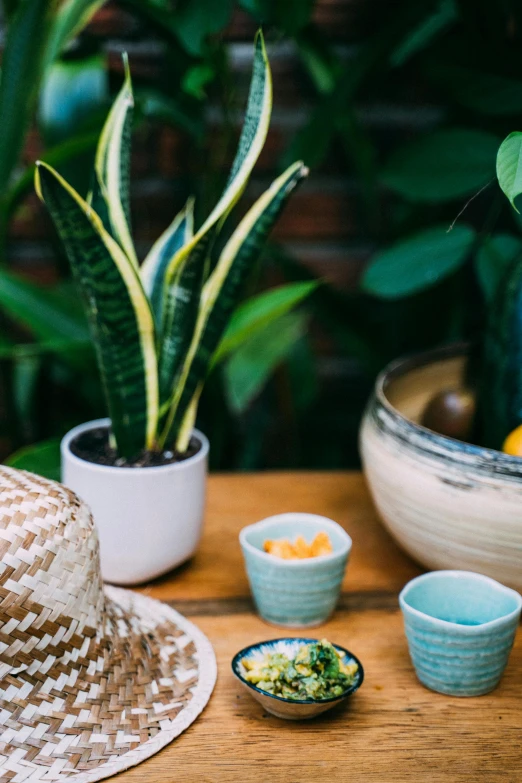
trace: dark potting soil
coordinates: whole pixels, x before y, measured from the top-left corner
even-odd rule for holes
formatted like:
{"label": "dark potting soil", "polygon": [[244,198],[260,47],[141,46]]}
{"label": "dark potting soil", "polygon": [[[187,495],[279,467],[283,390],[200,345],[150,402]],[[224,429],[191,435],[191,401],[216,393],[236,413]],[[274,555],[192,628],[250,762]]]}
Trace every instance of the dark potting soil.
{"label": "dark potting soil", "polygon": [[201,443],[197,438],[192,437],[186,452],[180,453],[176,451],[166,450],[160,453],[143,451],[130,460],[118,456],[117,452],[109,444],[109,431],[107,427],[98,427],[80,434],[70,443],[71,452],[79,458],[89,462],[101,465],[132,468],[137,467],[152,467],[161,466],[183,461],[195,455],[201,449]]}

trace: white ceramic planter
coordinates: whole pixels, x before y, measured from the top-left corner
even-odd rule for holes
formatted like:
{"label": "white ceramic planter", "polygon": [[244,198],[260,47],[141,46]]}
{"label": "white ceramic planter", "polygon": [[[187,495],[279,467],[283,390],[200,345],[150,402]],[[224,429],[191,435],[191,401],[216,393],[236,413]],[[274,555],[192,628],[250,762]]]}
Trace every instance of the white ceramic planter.
{"label": "white ceramic planter", "polygon": [[385,370],[377,380],[374,394],[368,406],[361,431],[361,452],[366,475],[375,503],[386,525],[401,546],[419,562],[432,569],[461,569],[479,572],[518,589],[522,589],[522,459],[455,440],[430,431],[418,423],[429,399],[437,392],[462,384],[465,361],[465,352],[461,348],[443,350],[395,363]]}
{"label": "white ceramic planter", "polygon": [[129,468],[98,465],[79,458],[70,451],[70,443],[78,435],[90,429],[110,424],[108,419],[101,419],[81,425],[71,430],[63,439],[61,445],[62,469],[62,482],[74,491],[90,505],[99,534],[102,575],[105,581],[122,585],[130,585],[152,580],[188,560],[195,552],[201,539],[206,491],[208,439],[196,429],[194,434],[201,444],[200,450],[193,456],[183,461],[164,466],[140,468]]}

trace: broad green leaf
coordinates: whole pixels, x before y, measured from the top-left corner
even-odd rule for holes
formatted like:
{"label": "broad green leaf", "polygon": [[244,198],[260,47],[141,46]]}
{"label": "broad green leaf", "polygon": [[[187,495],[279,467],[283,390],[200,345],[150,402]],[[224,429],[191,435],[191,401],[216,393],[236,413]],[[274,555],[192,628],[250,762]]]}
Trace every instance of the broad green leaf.
{"label": "broad green leaf", "polygon": [[294,409],[299,414],[308,410],[318,397],[321,385],[319,379],[317,358],[314,354],[308,334],[305,334],[291,349],[286,358],[286,365],[291,398]]}
{"label": "broad green leaf", "polygon": [[498,146],[498,138],[492,134],[477,130],[452,128],[441,130],[420,138],[398,149],[389,160],[383,173],[383,181],[390,188],[410,200],[432,203],[460,198],[472,193],[485,185],[494,177],[495,167],[495,157]]}
{"label": "broad green leaf", "polygon": [[[96,154],[95,165],[97,179],[107,207],[113,234],[130,260],[137,268],[138,264],[130,229],[130,151],[133,108],[134,104],[131,79],[127,56],[124,55],[125,79],[121,89],[110,111],[101,134]],[[97,205],[94,199],[93,205],[96,210]]]}
{"label": "broad green leaf", "polygon": [[12,378],[11,391],[13,408],[17,421],[17,427],[23,438],[29,440],[33,438],[32,426],[35,416],[35,408],[39,401],[39,383],[42,366],[42,356],[33,355],[15,357],[12,367]]}
{"label": "broad green leaf", "polygon": [[244,343],[263,331],[269,324],[285,315],[310,295],[318,287],[318,282],[311,281],[286,284],[254,296],[239,305],[232,317],[224,334],[219,347],[213,357],[212,364],[215,365],[227,358]]}
{"label": "broad green leaf", "polygon": [[75,37],[89,22],[97,10],[104,4],[105,0],[64,0],[60,5],[53,19],[46,53],[45,66],[48,67],[58,56],[67,43]]}
{"label": "broad green leaf", "polygon": [[177,36],[182,44],[190,54],[200,56],[203,52],[205,41],[208,36],[218,32],[228,24],[233,10],[233,0],[196,0],[183,0],[177,4],[173,15]]}
{"label": "broad green leaf", "polygon": [[239,414],[243,413],[263,388],[276,368],[284,359],[306,332],[307,314],[302,312],[288,313],[269,324],[235,351],[224,367],[224,379],[227,398],[232,409]]}
{"label": "broad green leaf", "polygon": [[89,334],[86,322],[81,313],[73,314],[52,290],[30,282],[6,270],[0,270],[0,308],[18,323],[29,329],[36,338],[43,341],[50,340],[61,340],[86,345],[89,341]]}
{"label": "broad green leaf", "polygon": [[[42,160],[54,167],[62,166],[85,154],[95,150],[99,134],[95,132],[90,132],[73,137],[54,146],[42,154]],[[5,204],[6,211],[9,216],[14,210],[23,197],[34,187],[35,166],[33,165],[24,170],[22,174],[16,179],[6,195]]]}
{"label": "broad green leaf", "polygon": [[17,323],[29,330],[37,343],[18,343],[5,350],[0,350],[0,356],[21,357],[36,357],[51,353],[58,356],[76,370],[84,369],[87,363],[91,363],[92,349],[87,323],[82,312],[78,311],[76,298],[74,303],[76,307],[71,307],[69,302],[57,289],[47,288],[29,282],[5,270],[0,270],[0,309]]}
{"label": "broad green leaf", "polygon": [[295,34],[309,24],[316,0],[286,0],[282,2],[278,0],[241,0],[241,6],[261,24],[275,25],[291,36]]}
{"label": "broad green leaf", "polygon": [[496,168],[498,181],[501,188],[516,211],[519,211],[515,204],[515,199],[522,191],[522,132],[513,132],[505,138],[498,150]]}
{"label": "broad green leaf", "polygon": [[12,467],[28,471],[53,480],[60,480],[60,438],[54,438],[26,447],[22,448],[14,453],[6,460],[5,464]]}
{"label": "broad green leaf", "polygon": [[275,21],[278,26],[291,36],[293,36],[299,31],[304,28],[310,23],[315,4],[315,0],[286,0],[283,3],[277,0],[274,4],[275,16]]}
{"label": "broad green leaf", "polygon": [[433,63],[426,68],[427,75],[457,103],[479,113],[492,116],[507,116],[520,114],[522,110],[522,79],[499,73],[492,73],[481,69],[480,63],[476,63],[474,68],[468,64],[448,63],[444,58],[441,62]]}
{"label": "broad green leaf", "polygon": [[214,353],[220,342],[230,317],[237,304],[244,282],[269,233],[294,189],[309,172],[301,162],[297,162],[284,172],[257,201],[249,210],[222,250],[215,268],[204,287],[196,329],[180,376],[177,380],[168,413],[166,424],[161,437],[161,444],[175,442],[185,413],[201,381],[205,379]]}
{"label": "broad green leaf", "polygon": [[81,126],[85,126],[107,101],[108,95],[108,77],[105,58],[99,54],[79,60],[68,60],[55,62],[47,71],[40,94],[38,115],[39,127],[45,139],[47,146],[59,143],[76,133]]}
{"label": "broad green leaf", "polygon": [[428,15],[417,27],[405,37],[392,53],[390,61],[393,66],[401,66],[414,55],[423,49],[432,42],[434,38],[444,31],[458,19],[458,10],[456,6],[455,0],[440,0],[435,10]]}
{"label": "broad green leaf", "polygon": [[311,27],[300,33],[296,40],[299,56],[317,91],[324,96],[333,91],[342,66],[338,58],[334,58],[330,47],[320,37],[315,27]]}
{"label": "broad green leaf", "polygon": [[367,267],[362,280],[362,288],[367,292],[386,299],[394,299],[412,294],[435,285],[458,269],[465,261],[472,247],[475,237],[475,232],[471,227],[457,224],[450,232],[445,225],[427,230],[399,242],[375,255]]}
{"label": "broad green leaf", "polygon": [[4,192],[9,183],[13,171],[18,162],[25,138],[25,132],[32,114],[42,73],[46,40],[48,34],[52,5],[48,0],[24,0],[18,6],[11,19],[3,52],[0,85],[0,195]]}
{"label": "broad green leaf", "polygon": [[515,260],[522,256],[522,239],[511,234],[498,234],[485,239],[479,249],[475,258],[475,265],[478,279],[487,303],[492,303],[502,281]]}
{"label": "broad green leaf", "polygon": [[3,12],[3,21],[9,22],[21,1],[22,0],[2,0],[1,4],[1,8]]}
{"label": "broad green leaf", "polygon": [[100,218],[88,204],[48,165],[38,162],[36,176],[36,188],[40,197],[46,204],[67,252],[71,266],[84,298],[108,403],[113,432],[120,455],[128,457],[145,448],[152,448],[155,441],[158,417],[158,386],[154,320],[136,268],[102,225]]}
{"label": "broad green leaf", "polygon": [[358,91],[370,75],[382,64],[388,60],[390,53],[408,30],[424,16],[422,3],[403,3],[390,18],[387,24],[376,27],[377,32],[365,41],[357,50],[356,56],[348,61],[336,77],[335,84],[314,107],[307,121],[300,129],[285,152],[283,159],[287,163],[297,158],[305,160],[310,167],[317,166],[324,160],[334,139],[339,115],[344,113],[351,106]]}
{"label": "broad green leaf", "polygon": [[206,88],[209,83],[212,82],[216,75],[215,69],[206,63],[200,63],[190,68],[186,73],[182,81],[182,87],[185,92],[199,100],[206,98]]}
{"label": "broad green leaf", "polygon": [[177,27],[177,17],[172,11],[170,0],[126,0],[127,4],[135,8],[138,13],[143,16],[151,22],[153,26],[158,27],[163,33],[167,33],[179,43],[179,39]]}
{"label": "broad green leaf", "polygon": [[202,141],[204,134],[204,127],[202,119],[196,112],[190,112],[188,107],[184,105],[182,101],[162,94],[154,89],[136,89],[136,106],[143,116],[154,121],[168,123],[181,128],[193,137],[195,141]]}
{"label": "broad green leaf", "polygon": [[165,276],[169,264],[173,256],[186,244],[192,239],[194,218],[193,214],[194,206],[194,201],[191,197],[181,212],[177,214],[173,221],[154,244],[140,267],[140,276],[146,293],[151,304],[158,328],[161,326]]}

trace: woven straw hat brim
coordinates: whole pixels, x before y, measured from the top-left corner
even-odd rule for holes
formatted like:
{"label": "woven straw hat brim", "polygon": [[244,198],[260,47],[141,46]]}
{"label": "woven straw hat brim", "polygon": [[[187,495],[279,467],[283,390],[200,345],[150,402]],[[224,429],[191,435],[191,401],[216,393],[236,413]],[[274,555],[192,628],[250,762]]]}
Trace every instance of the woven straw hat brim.
{"label": "woven straw hat brim", "polygon": [[73,780],[77,783],[93,783],[129,768],[150,757],[175,738],[196,719],[207,703],[213,690],[217,672],[215,656],[210,642],[196,626],[167,605],[131,591],[106,586],[106,626],[103,630],[104,641],[97,659],[58,669],[55,665],[46,673],[41,665],[34,674],[30,669],[5,676],[0,683],[0,783],[47,783]]}

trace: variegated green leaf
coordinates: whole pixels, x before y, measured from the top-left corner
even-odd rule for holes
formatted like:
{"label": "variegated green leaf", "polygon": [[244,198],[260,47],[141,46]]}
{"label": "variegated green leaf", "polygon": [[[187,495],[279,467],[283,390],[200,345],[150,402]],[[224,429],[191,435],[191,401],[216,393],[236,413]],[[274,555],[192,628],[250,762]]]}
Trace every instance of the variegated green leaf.
{"label": "variegated green leaf", "polygon": [[158,389],[154,321],[138,272],[117,243],[104,228],[98,215],[58,173],[46,164],[38,162],[36,174],[36,189],[41,199],[45,202],[65,247],[73,272],[83,294],[107,398],[113,431],[120,455],[130,457],[145,448],[154,448],[158,417]]}
{"label": "variegated green leaf", "polygon": [[258,31],[256,36],[252,75],[245,118],[237,150],[226,186],[220,200],[207,220],[209,226],[215,219],[219,220],[230,211],[239,198],[247,184],[248,178],[256,162],[263,147],[269,127],[272,105],[272,78],[262,32]]}
{"label": "variegated green leaf", "polygon": [[153,245],[140,268],[140,274],[145,291],[151,303],[157,326],[160,327],[162,319],[163,298],[165,282],[165,274],[169,264],[175,254],[193,238],[193,219],[194,199],[190,198],[182,211],[178,213],[170,225]]}
{"label": "variegated green leaf", "polygon": [[184,414],[180,427],[179,433],[176,444],[176,448],[180,453],[184,453],[188,448],[193,430],[195,425],[200,398],[204,384],[204,380],[201,380],[198,385],[190,403]]}
{"label": "variegated green leaf", "polygon": [[272,78],[264,41],[261,31],[256,34],[252,76],[245,118],[236,154],[226,186],[218,202],[209,216],[190,242],[172,258],[165,275],[167,284],[166,296],[168,296],[168,285],[175,277],[177,269],[185,257],[192,253],[195,257],[193,263],[205,263],[208,251],[211,244],[216,226],[223,221],[237,202],[246,187],[250,174],[257,160],[265,142],[270,121],[272,102]]}
{"label": "variegated green leaf", "polygon": [[266,139],[270,118],[272,102],[272,79],[262,33],[256,35],[253,69],[245,119],[237,151],[226,186],[220,199],[208,218],[190,241],[180,250],[174,254],[165,271],[164,301],[161,307],[162,319],[160,330],[164,347],[160,358],[161,400],[169,398],[176,383],[177,373],[191,340],[199,305],[200,289],[206,272],[209,251],[217,231],[243,192]]}
{"label": "variegated green leaf", "polygon": [[165,303],[159,358],[159,374],[160,404],[167,402],[172,394],[172,390],[181,369],[183,362],[192,340],[198,316],[200,301],[204,280],[204,265],[197,254],[192,253],[184,257],[176,270],[174,278],[169,285],[169,295]]}
{"label": "variegated green leaf", "polygon": [[[100,136],[95,161],[95,169],[99,187],[106,203],[113,235],[119,243],[132,263],[137,267],[138,263],[130,229],[130,155],[132,120],[134,103],[130,73],[127,56],[124,54],[125,78],[124,83],[110,111]],[[96,208],[96,191],[91,202]]]}
{"label": "variegated green leaf", "polygon": [[269,233],[294,189],[309,172],[300,161],[288,168],[257,201],[246,214],[220,254],[216,267],[204,287],[200,309],[194,335],[173,394],[165,425],[160,440],[161,445],[177,441],[182,422],[200,382],[207,374],[213,355],[219,344],[231,314],[235,308],[245,280]]}

